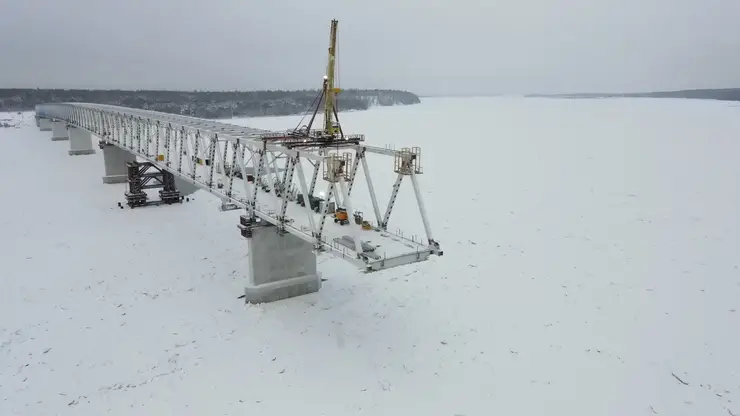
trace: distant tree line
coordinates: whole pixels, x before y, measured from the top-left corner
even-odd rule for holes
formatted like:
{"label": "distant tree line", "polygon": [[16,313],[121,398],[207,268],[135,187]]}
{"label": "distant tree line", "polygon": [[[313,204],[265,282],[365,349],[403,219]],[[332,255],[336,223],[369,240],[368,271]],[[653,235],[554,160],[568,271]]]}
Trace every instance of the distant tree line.
{"label": "distant tree line", "polygon": [[726,88],[724,89],[700,89],[667,91],[647,92],[637,93],[592,93],[570,94],[538,95],[533,96],[551,97],[568,98],[600,98],[627,97],[672,98],[703,99],[709,99],[731,101],[740,101],[740,88]]}
{"label": "distant tree line", "polygon": [[[155,90],[126,90],[0,89],[0,111],[24,111],[33,110],[37,104],[64,102],[87,102],[123,106],[205,118],[219,118],[290,115],[305,113],[320,95],[318,90],[285,91],[281,90],[249,91],[177,91]],[[408,105],[420,103],[419,97],[412,93],[398,90],[366,89],[349,89],[341,91],[338,97],[339,110],[364,110],[374,106]]]}

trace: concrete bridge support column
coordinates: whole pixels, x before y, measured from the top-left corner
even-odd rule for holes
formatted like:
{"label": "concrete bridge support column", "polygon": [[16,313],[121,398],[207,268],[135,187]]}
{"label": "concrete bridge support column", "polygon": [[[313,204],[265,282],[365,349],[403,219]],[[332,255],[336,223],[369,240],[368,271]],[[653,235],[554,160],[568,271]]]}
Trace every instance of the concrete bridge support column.
{"label": "concrete bridge support column", "polygon": [[136,161],[135,155],[112,144],[101,144],[103,152],[105,169],[105,175],[103,178],[103,183],[110,184],[127,182],[127,163]]}
{"label": "concrete bridge support column", "polygon": [[317,260],[313,249],[313,245],[297,237],[287,233],[282,234],[278,232],[276,227],[264,222],[253,224],[244,216],[241,224],[242,234],[247,237],[249,253],[249,274],[247,284],[245,288],[245,302],[250,303],[266,303],[316,292],[321,288],[321,276],[317,271]]}
{"label": "concrete bridge support column", "polygon": [[87,155],[95,153],[92,143],[92,137],[90,132],[76,127],[71,126],[68,128],[70,143],[70,150],[68,151],[69,155]]}
{"label": "concrete bridge support column", "polygon": [[38,126],[41,132],[42,131],[51,131],[52,129],[52,122],[50,119],[46,118],[39,118],[38,121]]}
{"label": "concrete bridge support column", "polygon": [[69,139],[69,134],[67,129],[67,125],[65,121],[60,121],[54,120],[56,121],[52,121],[52,136],[51,141],[61,141]]}
{"label": "concrete bridge support column", "polygon": [[189,182],[176,176],[174,177],[175,185],[176,189],[179,191],[181,196],[187,196],[192,194],[199,189],[191,182]]}

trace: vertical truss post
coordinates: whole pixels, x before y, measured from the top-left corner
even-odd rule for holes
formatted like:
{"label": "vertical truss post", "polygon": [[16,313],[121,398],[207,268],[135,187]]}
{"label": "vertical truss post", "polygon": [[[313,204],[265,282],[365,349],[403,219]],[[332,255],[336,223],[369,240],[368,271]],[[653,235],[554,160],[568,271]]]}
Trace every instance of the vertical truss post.
{"label": "vertical truss post", "polygon": [[283,185],[282,196],[282,204],[279,217],[282,226],[284,226],[286,213],[288,204],[288,193],[285,189],[286,183],[292,183],[295,166],[295,161],[293,157],[287,157],[288,161],[288,164],[284,181]]}
{"label": "vertical truss post", "polygon": [[110,119],[111,125],[111,137],[112,141],[119,143],[120,143],[119,127],[118,122],[118,117],[114,114],[113,114]]}
{"label": "vertical truss post", "polygon": [[142,123],[141,118],[138,118],[136,124],[136,132],[137,148],[136,150],[141,153],[142,153],[142,149],[141,132]]}
{"label": "vertical truss post", "polygon": [[431,244],[435,244],[432,233],[427,214],[416,175],[416,173],[412,171],[410,175],[413,187],[422,219],[426,234],[428,243]]}
{"label": "vertical truss post", "polygon": [[[299,185],[303,196],[304,204],[305,209],[308,216],[311,234],[315,239],[317,235],[315,223],[314,213],[311,206],[311,196],[309,192],[306,184],[306,180],[301,159],[300,158],[300,154],[296,151],[296,167],[298,172]],[[317,247],[320,243],[317,239],[314,243]],[[328,206],[328,201],[324,204]]]}
{"label": "vertical truss post", "polygon": [[372,202],[375,215],[378,227],[383,227],[379,206],[374,188],[368,166],[367,160],[365,156],[363,150],[363,156],[361,159],[362,166],[367,183]]}
{"label": "vertical truss post", "polygon": [[207,185],[211,188],[213,187],[213,178],[215,166],[215,160],[216,148],[218,141],[218,136],[216,133],[211,139],[211,143],[209,151],[209,155],[210,167],[208,177]]}
{"label": "vertical truss post", "polygon": [[[232,143],[232,158],[229,170],[229,179],[228,188],[226,194],[227,196],[231,197],[232,195],[233,184],[235,175],[235,169],[237,165],[237,156],[239,152],[239,138],[237,141]],[[244,177],[244,173],[242,173],[243,181],[246,182],[248,178]],[[245,196],[248,195],[245,187]],[[228,148],[228,142],[224,145]],[[226,172],[225,166],[223,171]]]}
{"label": "vertical truss post", "polygon": [[289,183],[287,182],[288,172],[292,163],[293,163],[292,157],[288,155],[286,155],[285,169],[279,180],[280,180],[281,188],[281,196],[283,192],[286,195],[289,191],[288,187]]}
{"label": "vertical truss post", "polygon": [[113,141],[120,144],[120,125],[118,117],[115,113],[111,117],[111,121],[112,137]]}
{"label": "vertical truss post", "polygon": [[[215,135],[216,139],[215,148],[214,152],[218,151],[216,154],[218,162],[216,167],[221,166],[214,173],[221,176],[220,180],[223,180],[225,173],[226,159],[228,151],[228,142],[224,142],[225,151],[224,149],[223,155],[220,151],[221,150],[220,146],[220,142],[218,140],[218,134]],[[211,162],[214,163],[213,159]],[[226,201],[223,202],[226,203]]]}
{"label": "vertical truss post", "polygon": [[[247,178],[246,167],[243,154],[238,148],[240,144],[239,138],[234,145],[235,147],[235,154],[237,158],[237,162],[239,166],[242,173],[243,184],[245,195],[247,199],[247,211],[249,218],[254,219],[255,217],[255,196],[251,196],[249,188],[249,184]],[[254,195],[256,195],[256,185],[253,186]],[[234,173],[232,169],[232,182],[233,180]],[[244,152],[246,152],[246,145],[243,145],[245,148]]]}
{"label": "vertical truss post", "polygon": [[[329,202],[334,192],[335,185],[333,182],[329,182],[329,184],[327,188],[326,197],[321,217],[320,222],[319,228],[317,232],[317,240],[320,244],[323,232],[325,221],[328,214]],[[306,204],[310,206],[310,203]]]}
{"label": "vertical truss post", "polygon": [[103,113],[103,134],[102,138],[106,139],[110,141],[114,141],[113,138],[113,118],[112,114],[108,113]]}
{"label": "vertical truss post", "polygon": [[152,156],[152,146],[153,142],[152,137],[153,136],[152,129],[154,127],[152,121],[149,119],[145,119],[145,124],[144,124],[146,131],[146,150],[145,154],[148,158]]}
{"label": "vertical truss post", "polygon": [[[185,154],[185,147],[184,143],[186,132],[184,127],[182,127],[181,130],[179,140],[176,141],[179,145],[179,157],[177,171],[178,173],[182,173],[183,158]],[[177,132],[175,135],[177,136]]]}
{"label": "vertical truss post", "polygon": [[123,145],[123,140],[125,140],[125,137],[123,133],[124,125],[124,124],[122,116],[118,115],[117,117],[116,115],[116,127],[118,138],[118,140],[117,140],[119,144]]}
{"label": "vertical truss post", "polygon": [[[227,141],[224,146],[224,150],[222,158],[221,169],[221,173],[224,174],[226,173],[226,161],[228,157],[228,152],[229,148],[228,143]],[[232,161],[231,167],[232,169],[234,165]],[[235,160],[235,157],[231,159]]]}
{"label": "vertical truss post", "polygon": [[400,187],[404,174],[399,173],[397,178],[393,186],[393,189],[381,226],[384,230],[387,230],[387,227],[392,210],[399,192]]}
{"label": "vertical truss post", "polygon": [[311,184],[309,190],[309,195],[313,195],[314,193],[321,165],[321,162],[316,162],[314,165],[314,169],[312,177]]}
{"label": "vertical truss post", "polygon": [[200,160],[199,155],[200,130],[198,130],[195,135],[194,146],[194,150],[193,154],[190,159],[194,161],[191,166],[191,176],[194,180],[196,178],[196,174],[197,166]]}
{"label": "vertical truss post", "polygon": [[[250,159],[252,163],[253,171],[253,175],[257,173],[256,172],[257,167],[254,160],[254,153],[253,153],[250,148]],[[244,144],[243,148],[244,147],[243,151],[241,154],[242,159],[244,162],[246,168],[246,155],[248,146]],[[246,180],[246,177],[243,179]],[[243,175],[245,174],[243,171]]]}
{"label": "vertical truss post", "polygon": [[[259,149],[258,152],[259,155],[255,175],[254,177],[255,183],[253,190],[252,200],[255,205],[256,210],[256,205],[258,190],[258,181],[261,181],[261,177],[264,165],[265,152],[263,149]],[[246,182],[246,172],[243,172],[244,179]]]}
{"label": "vertical truss post", "polygon": [[347,195],[351,195],[351,194],[360,162],[360,159],[364,157],[364,151],[365,153],[364,146],[358,153],[357,150],[355,156],[350,173]]}
{"label": "vertical truss post", "polygon": [[129,144],[129,140],[131,137],[132,133],[129,128],[129,118],[124,115],[121,116],[122,128],[122,139],[124,147],[129,148],[130,148]]}
{"label": "vertical truss post", "polygon": [[[172,134],[173,130],[170,122],[165,128],[165,165],[169,167],[171,164],[171,156],[172,138]],[[176,136],[176,130],[175,133]]]}
{"label": "vertical truss post", "polygon": [[[273,169],[273,174],[267,182],[267,186],[269,190],[272,194],[276,196],[276,200],[275,201],[276,205],[275,209],[278,214],[281,208],[280,206],[280,202],[278,198],[278,192],[275,188],[273,180],[273,175],[276,179],[276,174]],[[267,151],[266,146],[267,146],[266,142],[263,142],[263,147],[266,154],[273,154],[273,163],[272,165],[274,169],[274,153]],[[269,171],[269,159],[264,161],[268,166]]]}
{"label": "vertical truss post", "polygon": [[271,150],[268,154],[272,156],[272,162],[268,164],[268,169],[272,169],[270,171],[271,173],[269,183],[270,186],[273,190],[276,197],[280,197],[280,192],[276,189],[275,184],[280,182],[280,179],[278,175],[277,162],[276,163],[277,157]]}
{"label": "vertical truss post", "polygon": [[160,154],[160,132],[161,128],[160,121],[156,121],[156,125],[155,126],[156,130],[155,137],[155,144],[154,149],[155,147],[154,156],[155,160],[159,162],[160,160],[159,156]]}
{"label": "vertical truss post", "polygon": [[360,225],[356,224],[354,217],[354,211],[352,207],[351,199],[347,191],[344,180],[341,175],[339,178],[339,186],[340,190],[343,195],[344,204],[345,204],[348,216],[349,221],[349,225],[351,230],[355,246],[355,250],[357,254],[358,258],[362,255],[363,251],[361,243],[359,237],[359,229]]}

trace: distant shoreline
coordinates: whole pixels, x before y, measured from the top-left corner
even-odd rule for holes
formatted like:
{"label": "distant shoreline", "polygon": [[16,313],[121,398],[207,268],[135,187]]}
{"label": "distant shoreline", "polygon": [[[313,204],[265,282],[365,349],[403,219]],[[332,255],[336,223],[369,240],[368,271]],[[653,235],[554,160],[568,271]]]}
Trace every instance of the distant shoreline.
{"label": "distant shoreline", "polygon": [[[224,119],[269,116],[283,116],[304,114],[318,104],[319,90],[298,90],[288,91],[278,90],[248,91],[188,91],[154,90],[37,89],[0,89],[0,112],[33,111],[38,104],[61,102],[86,102],[121,106],[210,119]],[[339,110],[366,110],[372,107],[419,104],[421,100],[418,96],[408,91],[381,89],[344,89],[338,96]]]}
{"label": "distant shoreline", "polygon": [[576,99],[613,98],[674,98],[697,99],[708,99],[730,101],[740,101],[740,88],[727,88],[723,89],[699,89],[660,91],[649,92],[627,93],[613,93],[608,92],[592,93],[569,93],[547,94],[517,94],[513,93],[503,94],[446,94],[419,95],[420,98],[449,98],[506,97],[545,98],[567,98]]}
{"label": "distant shoreline", "polygon": [[725,89],[700,89],[650,92],[634,93],[588,93],[566,94],[530,94],[525,96],[529,97],[556,98],[571,98],[575,99],[584,98],[673,98],[696,99],[706,99],[728,101],[740,101],[740,88],[727,88]]}

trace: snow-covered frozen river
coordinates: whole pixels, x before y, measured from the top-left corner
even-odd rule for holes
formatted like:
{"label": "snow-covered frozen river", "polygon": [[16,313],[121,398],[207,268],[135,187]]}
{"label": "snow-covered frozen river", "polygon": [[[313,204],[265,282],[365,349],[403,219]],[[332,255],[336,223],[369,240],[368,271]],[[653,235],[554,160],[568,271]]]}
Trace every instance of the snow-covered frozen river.
{"label": "snow-covered frozen river", "polygon": [[[0,166],[0,284],[0,415],[203,414],[450,415],[740,415],[740,140],[740,105],[721,101],[642,99],[573,100],[500,97],[426,99],[419,105],[340,114],[346,132],[365,133],[371,145],[421,146],[425,173],[421,178],[432,227],[446,254],[420,264],[364,275],[340,260],[322,256],[319,267],[327,280],[319,293],[271,304],[246,307],[240,299],[246,271],[246,244],[236,227],[239,212],[218,212],[219,201],[199,191],[191,203],[147,209],[120,210],[125,185],[102,185],[102,155],[68,157],[67,142],[50,142],[50,132],[40,132],[27,112],[24,127],[0,129],[3,157]],[[294,128],[300,116],[231,120],[238,124],[277,129]],[[404,193],[393,216],[422,230],[411,192]],[[392,168],[372,172],[393,181]],[[390,186],[377,190],[382,202],[390,193]]]}

